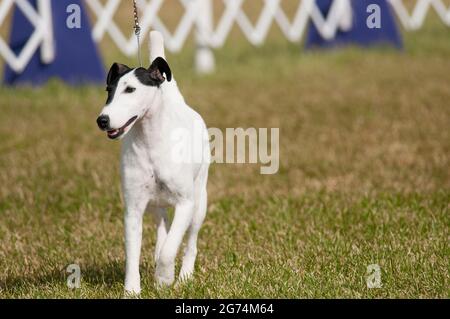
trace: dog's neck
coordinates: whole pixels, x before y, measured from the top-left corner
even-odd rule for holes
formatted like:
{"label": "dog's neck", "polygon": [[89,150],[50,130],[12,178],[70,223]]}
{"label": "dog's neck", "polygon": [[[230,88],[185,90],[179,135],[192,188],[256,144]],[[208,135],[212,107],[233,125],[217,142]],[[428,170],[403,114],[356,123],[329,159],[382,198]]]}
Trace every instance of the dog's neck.
{"label": "dog's neck", "polygon": [[126,142],[131,142],[136,145],[134,146],[143,147],[148,150],[151,147],[170,137],[170,133],[171,125],[170,121],[179,107],[184,104],[184,100],[178,88],[174,79],[170,82],[165,82],[159,87],[151,101],[149,101],[148,111],[144,115],[133,127],[127,136],[125,136]]}

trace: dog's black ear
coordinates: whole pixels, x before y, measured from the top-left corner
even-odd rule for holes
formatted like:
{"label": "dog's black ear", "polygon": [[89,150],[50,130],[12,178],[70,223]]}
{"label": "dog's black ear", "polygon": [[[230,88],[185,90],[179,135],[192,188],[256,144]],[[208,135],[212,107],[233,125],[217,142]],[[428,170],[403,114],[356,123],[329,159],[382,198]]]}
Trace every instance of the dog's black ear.
{"label": "dog's black ear", "polygon": [[172,77],[171,69],[166,61],[166,60],[161,57],[157,57],[152,63],[148,70],[149,70],[151,78],[159,84],[163,83],[165,79],[163,75],[164,74],[169,82],[171,81]]}
{"label": "dog's black ear", "polygon": [[131,70],[127,65],[116,63],[114,63],[111,67],[108,73],[107,80],[107,85],[109,85],[124,74]]}

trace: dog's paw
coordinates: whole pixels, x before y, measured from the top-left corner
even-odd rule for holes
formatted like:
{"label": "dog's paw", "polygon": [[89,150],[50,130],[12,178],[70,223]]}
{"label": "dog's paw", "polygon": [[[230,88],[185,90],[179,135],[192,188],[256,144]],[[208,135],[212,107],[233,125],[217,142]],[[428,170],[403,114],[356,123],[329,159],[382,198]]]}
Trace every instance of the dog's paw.
{"label": "dog's paw", "polygon": [[140,279],[137,279],[133,280],[126,280],[125,285],[125,295],[134,296],[139,296],[139,295],[141,291],[140,283]]}
{"label": "dog's paw", "polygon": [[192,279],[194,271],[194,267],[190,267],[188,268],[182,267],[178,278],[178,282],[186,282]]}
{"label": "dog's paw", "polygon": [[174,282],[175,281],[170,279],[164,278],[156,278],[156,288],[159,289],[163,289],[171,287]]}
{"label": "dog's paw", "polygon": [[159,273],[155,274],[155,279],[157,287],[162,288],[170,286],[174,283],[174,274],[160,274],[162,273],[158,274]]}
{"label": "dog's paw", "polygon": [[155,275],[155,279],[157,286],[157,287],[161,287],[161,288],[169,286],[173,284],[175,278],[174,273],[174,265],[162,266],[164,265],[158,264],[157,265]]}
{"label": "dog's paw", "polygon": [[140,299],[140,289],[138,292],[129,290],[125,290],[124,292],[123,299]]}

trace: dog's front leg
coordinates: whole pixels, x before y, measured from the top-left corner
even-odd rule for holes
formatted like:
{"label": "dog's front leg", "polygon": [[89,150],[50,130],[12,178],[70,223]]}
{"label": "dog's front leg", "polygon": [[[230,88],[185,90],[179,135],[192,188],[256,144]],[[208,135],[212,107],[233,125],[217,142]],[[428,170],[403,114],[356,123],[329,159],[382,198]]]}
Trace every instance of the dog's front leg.
{"label": "dog's front leg", "polygon": [[143,215],[148,201],[142,199],[132,198],[127,201],[124,223],[125,221],[125,237],[126,261],[125,292],[133,294],[139,294],[141,289],[140,286],[140,277],[139,268],[141,247],[142,235],[142,225]]}
{"label": "dog's front leg", "polygon": [[190,224],[193,216],[194,204],[193,200],[185,200],[176,205],[174,218],[168,234],[164,243],[157,261],[155,277],[158,286],[170,285],[174,282],[175,262],[176,256],[184,235]]}

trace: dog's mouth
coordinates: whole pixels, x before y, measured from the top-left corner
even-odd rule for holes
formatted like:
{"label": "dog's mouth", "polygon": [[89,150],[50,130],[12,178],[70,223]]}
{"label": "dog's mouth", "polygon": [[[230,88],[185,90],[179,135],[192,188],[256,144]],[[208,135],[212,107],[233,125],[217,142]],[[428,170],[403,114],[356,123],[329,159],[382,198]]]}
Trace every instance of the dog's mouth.
{"label": "dog's mouth", "polygon": [[117,129],[107,131],[107,136],[111,139],[116,139],[123,135],[128,127],[139,117],[137,116],[135,116],[133,117],[125,123],[125,125]]}

